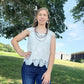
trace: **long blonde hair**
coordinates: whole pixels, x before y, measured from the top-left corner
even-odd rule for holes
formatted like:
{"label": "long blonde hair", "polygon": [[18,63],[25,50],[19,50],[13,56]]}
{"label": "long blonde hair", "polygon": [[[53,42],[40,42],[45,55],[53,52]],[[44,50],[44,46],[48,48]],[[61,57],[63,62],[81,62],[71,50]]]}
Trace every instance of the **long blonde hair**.
{"label": "long blonde hair", "polygon": [[[33,26],[33,27],[37,27],[38,26],[38,22],[36,18],[38,14],[41,10],[46,10],[48,15],[48,20],[50,16],[48,9],[45,7],[41,7],[43,8],[38,9],[36,15],[34,19]],[[50,24],[49,20],[48,23],[47,22],[45,26],[48,30],[49,26],[49,22]]]}

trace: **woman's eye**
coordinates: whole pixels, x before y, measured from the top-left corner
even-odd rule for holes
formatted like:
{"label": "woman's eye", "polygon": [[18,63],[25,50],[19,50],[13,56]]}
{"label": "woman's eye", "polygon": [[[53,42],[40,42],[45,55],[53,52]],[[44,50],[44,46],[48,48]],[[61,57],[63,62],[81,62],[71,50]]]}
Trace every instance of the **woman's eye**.
{"label": "woman's eye", "polygon": [[48,16],[45,14],[39,14],[39,16]]}

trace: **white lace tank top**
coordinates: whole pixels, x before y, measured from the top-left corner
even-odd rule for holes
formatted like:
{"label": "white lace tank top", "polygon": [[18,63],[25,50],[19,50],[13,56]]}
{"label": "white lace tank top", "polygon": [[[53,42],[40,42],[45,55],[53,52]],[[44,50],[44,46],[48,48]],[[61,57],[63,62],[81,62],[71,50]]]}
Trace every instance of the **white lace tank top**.
{"label": "white lace tank top", "polygon": [[[46,67],[47,68],[48,68],[49,60],[50,53],[50,49],[51,37],[56,35],[55,34],[55,33],[48,29],[48,31],[47,35],[43,38],[38,38],[35,33],[34,28],[35,27],[31,27],[26,29],[29,31],[30,31],[30,36],[29,34],[28,40],[27,51],[31,51],[32,52],[30,57],[27,58],[29,59],[24,58],[24,63],[25,61],[26,65],[29,65],[33,63],[35,65],[33,66],[38,66],[38,64],[41,68],[44,64]],[[45,34],[41,34],[39,35],[43,35]]]}

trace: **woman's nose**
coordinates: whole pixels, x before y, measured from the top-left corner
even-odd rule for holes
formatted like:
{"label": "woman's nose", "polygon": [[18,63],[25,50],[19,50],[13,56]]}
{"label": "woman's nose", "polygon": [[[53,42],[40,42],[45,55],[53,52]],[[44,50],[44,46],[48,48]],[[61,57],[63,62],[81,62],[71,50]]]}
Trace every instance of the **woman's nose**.
{"label": "woman's nose", "polygon": [[42,18],[44,18],[43,14],[41,17]]}

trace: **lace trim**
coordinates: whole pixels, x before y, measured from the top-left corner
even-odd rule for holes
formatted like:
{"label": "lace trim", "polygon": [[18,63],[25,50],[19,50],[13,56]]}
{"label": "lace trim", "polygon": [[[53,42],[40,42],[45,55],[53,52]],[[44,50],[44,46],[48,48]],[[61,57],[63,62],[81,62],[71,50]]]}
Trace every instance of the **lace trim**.
{"label": "lace trim", "polygon": [[31,65],[33,62],[34,66],[38,66],[39,65],[41,67],[45,65],[47,69],[48,67],[48,62],[46,60],[38,59],[32,59],[32,61],[30,60],[25,59],[24,62],[25,60],[26,65]]}

